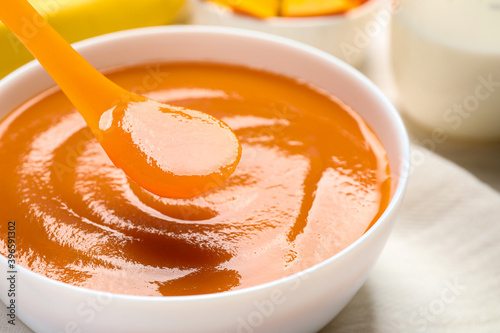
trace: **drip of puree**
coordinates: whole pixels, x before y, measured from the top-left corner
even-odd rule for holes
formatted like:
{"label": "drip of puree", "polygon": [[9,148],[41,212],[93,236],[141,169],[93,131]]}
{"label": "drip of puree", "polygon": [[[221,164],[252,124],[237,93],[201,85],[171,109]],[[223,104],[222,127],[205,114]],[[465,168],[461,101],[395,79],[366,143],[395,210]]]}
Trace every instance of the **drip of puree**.
{"label": "drip of puree", "polygon": [[[140,66],[117,70],[107,76],[125,88],[162,102],[207,112],[227,123],[236,133],[242,145],[242,158],[234,174],[220,188],[191,199],[161,198],[146,191],[127,178],[123,172],[112,164],[80,116],[63,94],[54,88],[30,100],[6,117],[0,125],[0,196],[2,221],[15,220],[17,263],[37,273],[74,285],[104,291],[136,295],[187,295],[213,293],[243,288],[279,279],[312,266],[332,256],[356,240],[377,220],[388,204],[390,193],[389,168],[384,148],[366,123],[346,105],[310,86],[275,74],[234,66],[204,63],[171,63]],[[2,255],[7,255],[8,223],[0,223],[0,247]]]}

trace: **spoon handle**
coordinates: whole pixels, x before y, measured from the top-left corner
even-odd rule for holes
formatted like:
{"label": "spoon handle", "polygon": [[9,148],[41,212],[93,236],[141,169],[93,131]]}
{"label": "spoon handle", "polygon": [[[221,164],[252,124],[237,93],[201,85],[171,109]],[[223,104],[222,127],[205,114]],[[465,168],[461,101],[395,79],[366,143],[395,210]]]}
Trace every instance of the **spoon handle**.
{"label": "spoon handle", "polygon": [[30,4],[27,0],[0,0],[0,19],[9,30],[16,35],[35,57],[51,76],[74,105],[79,106],[79,110],[89,126],[93,127],[97,124],[102,113],[112,107],[118,98],[127,92],[100,73],[93,67],[77,52],[71,46]]}

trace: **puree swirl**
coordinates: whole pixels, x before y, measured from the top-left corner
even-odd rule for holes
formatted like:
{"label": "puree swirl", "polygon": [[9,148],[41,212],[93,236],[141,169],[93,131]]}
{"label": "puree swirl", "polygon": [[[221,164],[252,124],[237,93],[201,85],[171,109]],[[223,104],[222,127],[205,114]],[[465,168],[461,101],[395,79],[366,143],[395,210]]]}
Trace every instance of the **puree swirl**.
{"label": "puree swirl", "polygon": [[[0,125],[0,200],[2,221],[16,220],[17,264],[48,277],[77,286],[123,294],[159,296],[204,294],[239,289],[282,278],[314,265],[337,253],[361,236],[376,220],[387,206],[390,194],[390,176],[385,151],[373,132],[355,112],[335,99],[305,84],[274,74],[235,66],[198,63],[173,63],[133,67],[113,71],[108,76],[126,89],[135,90],[158,101],[206,112],[226,122],[236,133],[242,145],[242,158],[234,174],[220,188],[191,199],[171,199],[159,197],[137,186],[112,164],[80,116],[60,91],[52,89],[30,100],[6,117]],[[7,255],[7,223],[0,225],[0,252]]]}

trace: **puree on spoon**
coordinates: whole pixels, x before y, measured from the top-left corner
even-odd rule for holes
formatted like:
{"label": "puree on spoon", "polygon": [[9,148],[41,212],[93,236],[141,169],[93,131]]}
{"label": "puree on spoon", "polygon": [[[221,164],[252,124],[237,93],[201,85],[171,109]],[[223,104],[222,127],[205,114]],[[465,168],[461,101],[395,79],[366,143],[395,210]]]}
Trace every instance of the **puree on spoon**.
{"label": "puree on spoon", "polygon": [[[62,93],[54,88],[34,98],[15,110],[0,123],[0,203],[0,220],[16,219],[17,264],[48,277],[78,286],[123,294],[160,296],[204,294],[244,288],[275,280],[306,269],[334,255],[360,237],[378,218],[386,208],[390,195],[390,179],[386,154],[379,140],[360,116],[332,96],[292,79],[253,69],[219,64],[197,63],[151,64],[169,78],[144,95],[152,99],[202,111],[221,119],[233,128],[242,145],[242,158],[234,174],[217,189],[195,198],[187,199],[162,198],[142,189],[111,162],[80,116]],[[113,71],[108,77],[128,90],[141,85],[152,67],[145,65]],[[7,223],[0,223],[0,253],[7,255]]]}
{"label": "puree on spoon", "polygon": [[178,198],[189,198],[214,189],[222,183],[234,172],[241,155],[241,148],[238,139],[226,124],[210,115],[198,111],[160,103],[129,91],[112,82],[96,70],[63,39],[31,5],[27,0],[0,0],[0,19],[25,45],[52,77],[75,106],[113,163],[120,168],[135,182],[147,190],[160,196]]}

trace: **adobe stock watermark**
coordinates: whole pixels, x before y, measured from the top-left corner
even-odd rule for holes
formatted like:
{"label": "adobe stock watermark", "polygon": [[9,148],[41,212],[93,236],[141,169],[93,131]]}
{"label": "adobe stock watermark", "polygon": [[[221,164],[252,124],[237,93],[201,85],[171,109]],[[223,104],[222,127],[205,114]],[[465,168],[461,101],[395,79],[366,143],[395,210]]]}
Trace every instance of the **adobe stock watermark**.
{"label": "adobe stock watermark", "polygon": [[231,10],[241,4],[242,0],[224,0],[224,5],[220,4],[214,4],[216,3],[211,4],[219,17],[223,17],[227,15]]}
{"label": "adobe stock watermark", "polygon": [[[37,16],[29,17],[22,16],[21,20],[23,24],[21,31],[21,36],[19,36],[25,43],[29,43],[31,39],[36,37],[40,29],[46,25],[46,21],[39,20]],[[55,16],[58,11],[66,4],[70,3],[72,0],[53,0],[49,1],[41,1],[37,2],[37,8],[38,12],[42,17],[49,18]],[[12,48],[17,55],[22,49],[23,44],[13,33],[9,32],[7,37]]]}
{"label": "adobe stock watermark", "polygon": [[443,114],[443,119],[446,123],[450,124],[452,129],[457,130],[463,123],[464,119],[469,118],[472,114],[478,110],[482,103],[490,98],[500,86],[500,81],[494,81],[493,74],[490,73],[487,77],[481,76],[478,77],[478,83],[473,93],[463,99],[461,103],[456,103],[451,107],[446,110]]}
{"label": "adobe stock watermark", "polygon": [[452,280],[448,279],[444,281],[444,286],[438,296],[434,298],[425,305],[420,307],[409,316],[408,321],[408,325],[416,328],[417,332],[424,332],[427,330],[429,323],[433,323],[437,321],[441,315],[445,312],[446,308],[458,300],[459,298],[467,288],[467,286],[462,284],[456,277]]}
{"label": "adobe stock watermark", "polygon": [[[90,128],[86,127],[80,131],[82,138],[77,144],[72,146],[66,145],[64,147],[66,153],[64,161],[54,161],[51,166],[53,173],[59,182],[64,181],[64,175],[71,172],[77,164],[78,157],[85,151],[87,142],[96,138],[100,141],[102,133],[99,131],[93,132]],[[149,65],[145,67],[147,74],[143,76],[141,83],[131,88],[130,91],[137,94],[144,94],[157,88],[164,82],[165,78],[169,76],[169,73],[163,70],[161,66],[158,64],[156,65]],[[127,101],[128,94],[122,100],[118,99],[112,103],[118,105],[123,102]],[[109,130],[113,130],[112,126]]]}
{"label": "adobe stock watermark", "polygon": [[112,294],[105,292],[99,292],[96,296],[88,297],[83,301],[77,305],[74,312],[75,316],[73,320],[66,322],[64,326],[64,331],[58,333],[81,333],[88,330],[85,329],[85,327],[93,322],[97,317],[105,308],[108,305],[112,302]]}
{"label": "adobe stock watermark", "polygon": [[[257,126],[255,136],[253,137],[262,139],[271,138],[284,131],[289,125],[291,120],[299,116],[298,112],[285,105],[273,105],[270,111],[272,117],[268,118],[273,122],[264,124],[261,127]],[[215,189],[224,182],[223,175],[216,174],[212,174],[203,188],[198,188],[194,189],[194,193],[198,196],[209,193],[211,189]],[[240,164],[252,162],[258,158],[258,148],[252,145],[246,145],[242,142],[242,154]],[[190,216],[189,209],[182,208],[185,212],[185,216]],[[233,127],[238,137],[238,129],[243,129],[243,127]],[[231,127],[230,120],[227,124]]]}
{"label": "adobe stock watermark", "polygon": [[[254,310],[245,315],[237,316],[237,322],[236,333],[253,333],[263,326],[267,320],[273,316],[280,307],[290,300],[294,293],[301,289],[303,286],[303,282],[309,278],[309,272],[306,270],[313,266],[310,262],[306,263],[302,261],[298,267],[299,271],[292,283],[280,288],[272,289],[269,293],[268,297],[262,300],[255,300],[252,304]],[[318,243],[318,249],[314,253],[315,262],[320,262],[331,256],[329,250],[324,244]]]}
{"label": "adobe stock watermark", "polygon": [[[260,138],[268,138],[273,137],[278,134],[284,131],[290,124],[293,120],[299,117],[299,112],[285,105],[273,105],[271,111],[273,124],[260,128],[255,135],[255,137]],[[256,149],[252,147],[248,147],[246,150],[247,159],[253,160],[257,158],[257,153]]]}
{"label": "adobe stock watermark", "polygon": [[253,302],[254,310],[244,317],[240,316],[237,319],[237,326],[236,333],[252,333],[264,324],[265,319],[271,317],[275,312],[277,306],[284,304],[287,300],[285,294],[282,290],[276,289],[277,290],[272,290],[268,298],[260,301],[257,300]]}
{"label": "adobe stock watermark", "polygon": [[[480,112],[481,103],[487,100],[500,90],[500,81],[491,74],[478,76],[477,80],[477,84],[473,91],[468,95],[462,98],[460,102],[454,104],[445,110],[442,117],[445,124],[455,131],[459,129],[470,116],[476,112]],[[416,144],[411,151],[409,161],[403,161],[403,167],[411,173],[417,167],[424,163],[430,151],[435,152],[439,146],[449,140],[449,136],[443,127],[438,126],[432,129],[428,137],[415,141]]]}
{"label": "adobe stock watermark", "polygon": [[443,323],[456,319],[455,313],[447,313],[445,317],[441,318],[445,313],[447,308],[451,307],[463,294],[467,290],[467,286],[461,283],[457,277],[445,279],[442,283],[442,287],[430,301],[424,302],[410,310],[394,311],[396,316],[389,316],[393,313],[387,313],[387,317],[384,318],[385,332],[392,332],[396,333],[405,332],[428,332],[430,327],[434,322],[438,327],[442,327]]}
{"label": "adobe stock watermark", "polygon": [[6,273],[8,283],[6,309],[7,307],[7,323],[14,326],[16,325],[16,314],[18,286],[17,266],[16,235],[16,220],[12,220],[7,222],[7,227],[8,231],[6,240],[8,252],[7,259],[7,269]]}
{"label": "adobe stock watermark", "polygon": [[[272,317],[278,309],[290,299],[290,294],[296,291],[301,287],[304,280],[308,279],[308,275],[307,272],[300,272],[297,276],[292,285],[290,285],[285,289],[273,289],[265,299],[259,300],[255,300],[252,304],[254,310],[245,315],[241,315],[237,317],[236,333],[254,333],[265,324],[266,320]],[[234,333],[232,332],[225,332],[228,333]]]}
{"label": "adobe stock watermark", "polygon": [[372,18],[361,27],[355,25],[354,30],[355,34],[352,42],[341,42],[339,46],[344,57],[348,62],[352,62],[355,58],[359,54],[370,45],[372,40],[380,36],[390,25],[392,15],[398,14],[403,7],[403,2],[409,2],[414,0],[407,0],[402,2],[401,0],[393,0],[388,8],[383,8],[374,13],[371,14]]}

